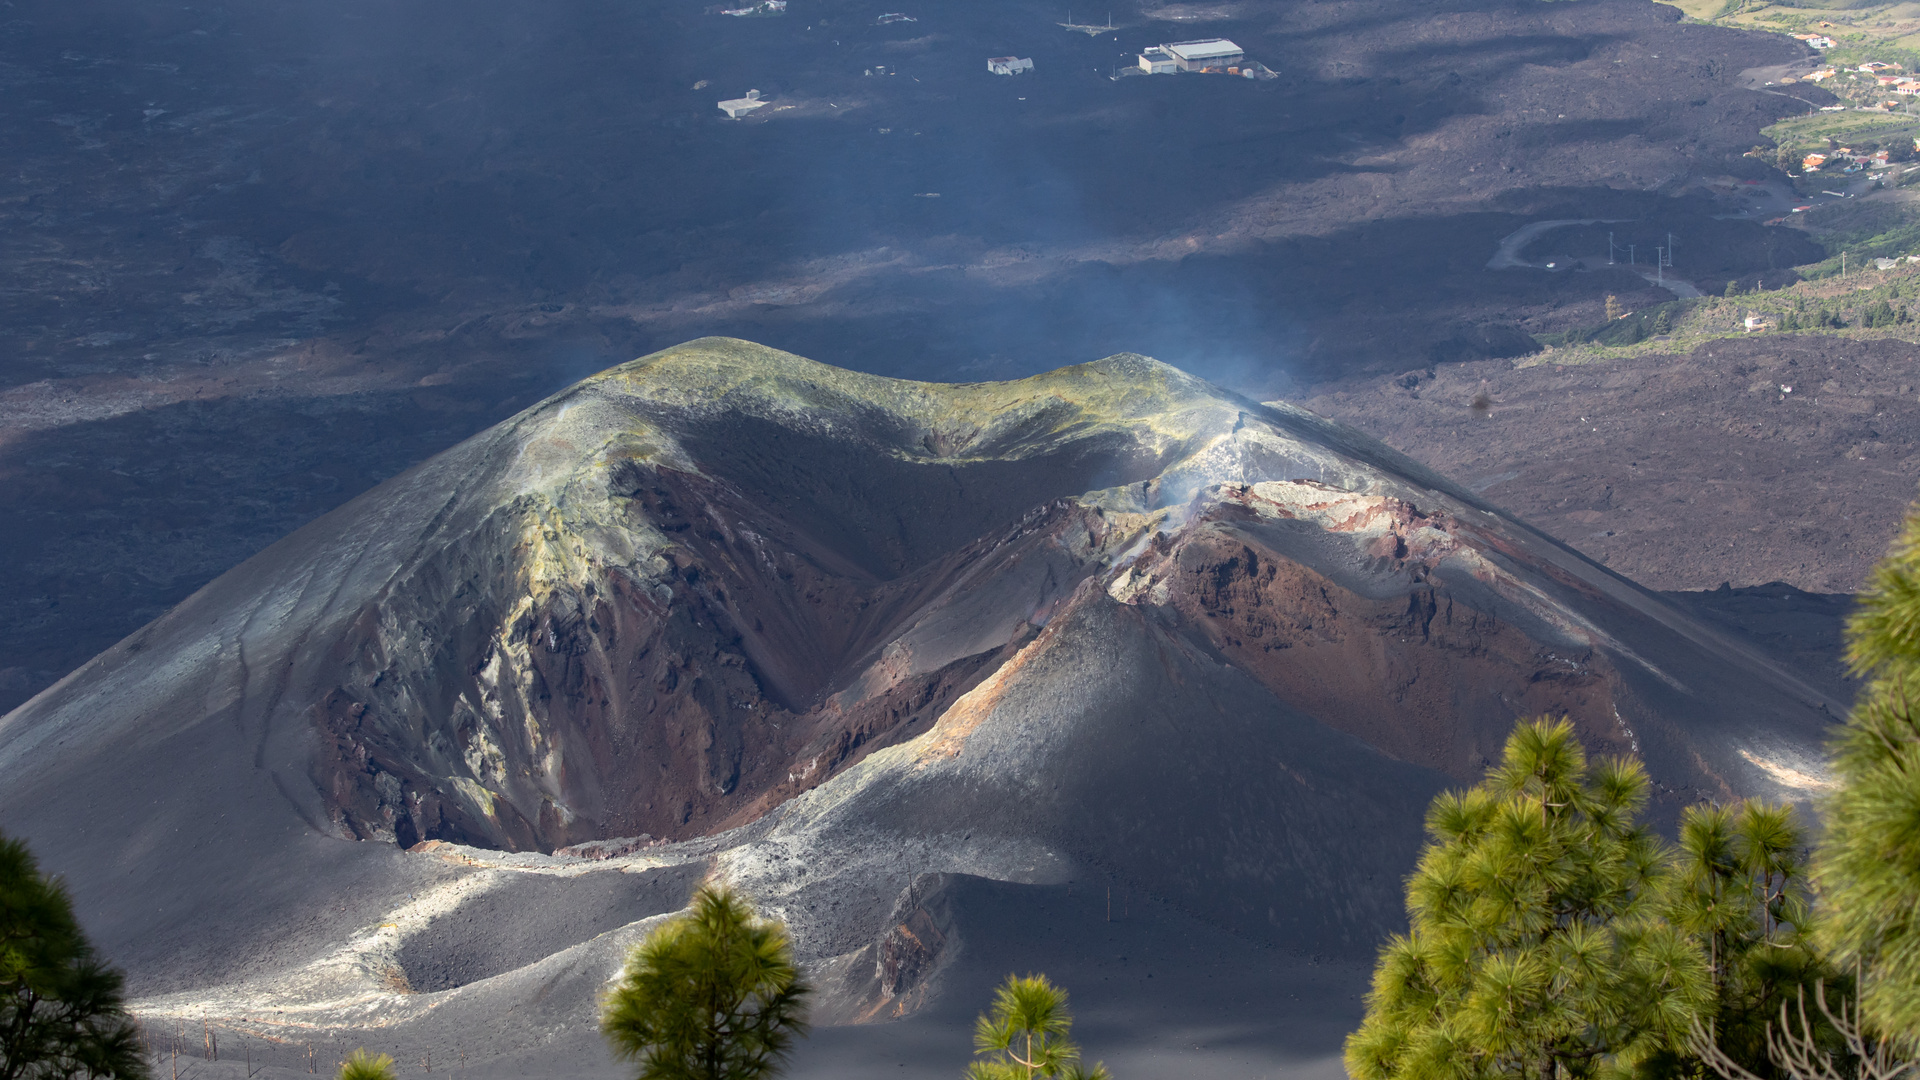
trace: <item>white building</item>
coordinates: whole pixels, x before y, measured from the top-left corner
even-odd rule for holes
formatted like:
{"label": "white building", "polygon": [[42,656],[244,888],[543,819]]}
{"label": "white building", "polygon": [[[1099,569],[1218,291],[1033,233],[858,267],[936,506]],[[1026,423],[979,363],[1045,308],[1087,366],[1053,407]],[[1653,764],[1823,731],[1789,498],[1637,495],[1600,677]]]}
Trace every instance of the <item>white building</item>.
{"label": "white building", "polygon": [[987,65],[991,73],[1001,75],[1010,75],[1033,70],[1033,61],[1029,58],[1006,57],[988,58]]}
{"label": "white building", "polygon": [[1171,74],[1179,72],[1177,61],[1162,46],[1153,46],[1141,52],[1138,61],[1140,69],[1148,74]]}
{"label": "white building", "polygon": [[1236,44],[1226,39],[1217,38],[1165,44],[1158,47],[1172,58],[1180,71],[1199,71],[1207,69],[1223,69],[1229,66],[1237,66],[1244,57],[1244,51]]}
{"label": "white building", "polygon": [[731,118],[736,119],[769,103],[760,99],[760,92],[756,89],[751,89],[741,98],[718,101],[718,107]]}

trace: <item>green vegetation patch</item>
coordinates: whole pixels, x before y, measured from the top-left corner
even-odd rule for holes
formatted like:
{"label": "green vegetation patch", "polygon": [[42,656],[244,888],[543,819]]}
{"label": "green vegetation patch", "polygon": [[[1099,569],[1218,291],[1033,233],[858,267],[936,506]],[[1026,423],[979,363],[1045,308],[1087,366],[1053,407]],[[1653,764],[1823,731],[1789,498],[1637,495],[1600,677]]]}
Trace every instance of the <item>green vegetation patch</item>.
{"label": "green vegetation patch", "polygon": [[[1847,251],[1848,274],[1839,275],[1839,257],[1832,259],[1832,273],[1813,274],[1828,264],[1800,268],[1809,278],[1781,289],[1737,293],[1731,296],[1679,300],[1619,313],[1617,317],[1555,334],[1535,335],[1546,350],[1519,361],[1520,365],[1597,363],[1651,354],[1684,352],[1711,340],[1762,333],[1818,332],[1842,337],[1911,339],[1920,332],[1920,264],[1904,263],[1886,272],[1874,268],[1862,248]],[[1761,321],[1758,330],[1747,327],[1749,316]]]}
{"label": "green vegetation patch", "polygon": [[1392,937],[1381,951],[1364,1023],[1346,1042],[1347,1073],[1358,1080],[1430,1080],[1471,1077],[1522,1080],[1603,1080],[1711,1075],[1700,1058],[1734,1064],[1720,1075],[1753,1079],[1769,1058],[1769,1021],[1802,991],[1831,973],[1806,940],[1809,892],[1799,856],[1804,840],[1791,807],[1754,802],[1690,807],[1683,816],[1680,845],[1670,848],[1640,821],[1651,783],[1635,759],[1588,760],[1567,719],[1521,722],[1481,786],[1436,797],[1427,817],[1428,842],[1406,890],[1410,932]]}
{"label": "green vegetation patch", "polygon": [[1911,147],[1911,140],[1920,134],[1920,117],[1894,113],[1878,114],[1870,112],[1850,111],[1831,113],[1815,113],[1787,118],[1763,128],[1761,132],[1781,147],[1803,148],[1808,152],[1825,152],[1830,138],[1860,150],[1859,144],[1873,142],[1883,146],[1904,138]]}
{"label": "green vegetation patch", "polygon": [[1635,311],[1593,326],[1577,327],[1558,334],[1539,335],[1535,338],[1547,347],[1591,345],[1617,348],[1635,345],[1655,337],[1671,335],[1688,311],[1688,301],[1675,301],[1644,310]]}
{"label": "green vegetation patch", "polygon": [[1880,202],[1832,203],[1806,213],[1810,234],[1831,253],[1830,259],[1797,269],[1804,279],[1819,279],[1837,275],[1843,271],[1842,254],[1848,270],[1862,270],[1872,259],[1902,257],[1920,251],[1920,209],[1904,203]]}

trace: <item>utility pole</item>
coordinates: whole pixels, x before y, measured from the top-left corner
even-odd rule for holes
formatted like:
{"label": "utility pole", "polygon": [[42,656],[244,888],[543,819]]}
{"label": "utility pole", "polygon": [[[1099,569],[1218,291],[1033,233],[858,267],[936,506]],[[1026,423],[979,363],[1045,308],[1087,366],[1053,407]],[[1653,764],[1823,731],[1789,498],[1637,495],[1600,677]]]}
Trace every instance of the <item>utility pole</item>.
{"label": "utility pole", "polygon": [[1637,265],[1635,251],[1635,245],[1629,244],[1630,265]]}
{"label": "utility pole", "polygon": [[1663,249],[1656,247],[1656,278],[1657,284],[1664,284],[1663,273],[1665,262],[1665,258]]}
{"label": "utility pole", "polygon": [[1673,265],[1671,254],[1673,247],[1673,233],[1667,232],[1666,263],[1669,267]]}
{"label": "utility pole", "polygon": [[1608,265],[1615,265],[1615,252],[1614,233],[1610,230],[1608,235],[1609,249],[1609,260]]}
{"label": "utility pole", "polygon": [[1846,265],[1846,253],[1843,251],[1841,258],[1842,263],[1841,276],[1844,278],[1847,272]]}

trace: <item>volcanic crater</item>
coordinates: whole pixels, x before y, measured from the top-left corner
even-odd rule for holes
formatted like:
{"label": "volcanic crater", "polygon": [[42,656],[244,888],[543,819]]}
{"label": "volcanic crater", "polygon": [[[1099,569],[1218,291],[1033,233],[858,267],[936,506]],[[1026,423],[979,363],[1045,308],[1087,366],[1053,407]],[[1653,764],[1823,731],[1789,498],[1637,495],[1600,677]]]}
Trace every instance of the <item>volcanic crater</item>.
{"label": "volcanic crater", "polygon": [[[1127,390],[1094,412],[1086,388],[1130,378],[1177,382],[1149,362],[1120,358],[1061,376],[982,388],[860,380],[861,395],[820,384],[732,390],[709,405],[662,401],[626,386],[629,431],[604,432],[553,497],[520,493],[487,510],[469,536],[424,553],[326,643],[346,676],[311,707],[323,743],[316,767],[329,818],[345,835],[409,845],[428,840],[542,852],[617,837],[681,840],[745,824],[882,747],[916,736],[1032,640],[1055,610],[1119,557],[1131,563],[1106,590],[1132,601],[1152,577],[1152,601],[1282,701],[1399,758],[1465,780],[1489,758],[1516,714],[1569,713],[1606,745],[1628,748],[1619,696],[1629,692],[1604,652],[1441,564],[1501,548],[1501,539],[1447,511],[1326,486],[1270,447],[1196,429],[1155,430],[1161,397]],[[659,360],[602,382],[651,382],[681,365]],[[1233,478],[1184,475],[1230,446]],[[1556,571],[1560,583],[1597,600],[1598,592]]]}
{"label": "volcanic crater", "polygon": [[820,988],[823,1025],[943,1014],[940,988],[1047,951],[1019,912],[1070,912],[1060,940],[1094,942],[1095,892],[1157,929],[1127,947],[1172,957],[1184,941],[1243,968],[1247,946],[1275,946],[1304,964],[1360,964],[1403,920],[1399,884],[1419,849],[1421,809],[1439,789],[1476,777],[1518,716],[1566,713],[1594,749],[1639,755],[1652,775],[1659,821],[1706,795],[1807,799],[1825,782],[1819,747],[1845,703],[1753,643],[1729,637],[1372,439],[1295,406],[1244,398],[1132,353],[1012,382],[938,385],[857,374],[735,339],[706,338],[607,370],[380,486],[270,547],[0,721],[0,816],[66,877],[102,946],[124,960],[144,1018],[202,1018],[266,1040],[319,1031],[351,1040],[378,1016],[381,1045],[485,1047],[496,1074],[528,1074],[517,1054],[598,1053],[591,1004],[630,948],[700,880],[728,880],[785,923]]}

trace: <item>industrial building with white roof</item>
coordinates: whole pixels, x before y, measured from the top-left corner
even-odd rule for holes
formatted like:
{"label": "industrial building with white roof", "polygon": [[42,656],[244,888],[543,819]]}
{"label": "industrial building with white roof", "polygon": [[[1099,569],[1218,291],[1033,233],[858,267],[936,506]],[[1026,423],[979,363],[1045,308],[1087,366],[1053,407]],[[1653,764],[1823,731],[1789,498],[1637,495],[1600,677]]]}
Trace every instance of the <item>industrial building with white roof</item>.
{"label": "industrial building with white roof", "polygon": [[1148,74],[1164,74],[1224,69],[1239,64],[1244,58],[1244,51],[1232,41],[1222,38],[1160,44],[1139,53],[1139,67]]}

